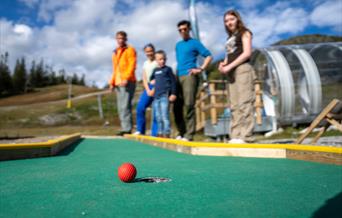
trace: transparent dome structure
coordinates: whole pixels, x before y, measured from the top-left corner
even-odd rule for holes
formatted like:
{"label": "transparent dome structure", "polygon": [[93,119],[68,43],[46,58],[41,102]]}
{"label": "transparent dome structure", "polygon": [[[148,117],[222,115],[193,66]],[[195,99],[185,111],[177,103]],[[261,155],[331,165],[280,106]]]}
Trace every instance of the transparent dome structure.
{"label": "transparent dome structure", "polygon": [[255,49],[251,59],[251,63],[254,67],[257,73],[258,79],[262,82],[263,88],[263,98],[265,107],[266,115],[271,116],[275,116],[280,124],[293,124],[310,123],[333,98],[342,99],[342,42],[336,43],[326,43],[312,44],[294,45],[274,46],[265,48]]}

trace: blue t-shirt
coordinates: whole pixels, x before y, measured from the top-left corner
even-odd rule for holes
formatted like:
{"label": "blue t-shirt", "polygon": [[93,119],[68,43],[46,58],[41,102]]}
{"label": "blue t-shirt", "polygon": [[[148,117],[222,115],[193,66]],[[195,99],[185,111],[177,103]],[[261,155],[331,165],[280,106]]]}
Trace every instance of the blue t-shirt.
{"label": "blue t-shirt", "polygon": [[196,64],[198,55],[200,55],[204,57],[210,56],[211,54],[209,50],[204,47],[202,43],[199,40],[191,38],[187,40],[185,40],[179,41],[176,45],[176,49],[177,71],[177,75],[180,76],[184,76],[189,74],[188,71],[190,69],[195,68],[198,66]]}
{"label": "blue t-shirt", "polygon": [[164,95],[168,95],[172,94],[176,95],[176,80],[171,68],[167,66],[165,66],[161,68],[159,67],[155,68],[151,76],[151,80],[155,79],[155,83],[154,87],[155,91],[154,98],[158,98],[163,96]]}

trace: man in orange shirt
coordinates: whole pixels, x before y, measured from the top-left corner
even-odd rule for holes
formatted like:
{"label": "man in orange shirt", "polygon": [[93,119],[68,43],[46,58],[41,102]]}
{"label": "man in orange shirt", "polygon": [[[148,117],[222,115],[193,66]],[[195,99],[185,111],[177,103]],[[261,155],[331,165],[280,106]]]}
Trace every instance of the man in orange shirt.
{"label": "man in orange shirt", "polygon": [[133,125],[132,120],[132,105],[136,84],[136,80],[135,73],[137,58],[135,49],[129,45],[127,45],[127,35],[125,31],[120,31],[116,33],[117,48],[113,52],[112,57],[113,67],[113,71],[112,76],[109,82],[110,90],[115,90],[117,99],[117,105],[121,126],[121,131],[116,135],[122,135],[131,133]]}

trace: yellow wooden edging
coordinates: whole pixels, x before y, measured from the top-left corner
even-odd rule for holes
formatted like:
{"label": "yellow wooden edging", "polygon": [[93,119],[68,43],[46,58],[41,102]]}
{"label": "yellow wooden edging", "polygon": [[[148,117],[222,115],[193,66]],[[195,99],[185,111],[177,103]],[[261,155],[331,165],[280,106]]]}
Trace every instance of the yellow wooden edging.
{"label": "yellow wooden edging", "polygon": [[57,144],[61,142],[78,136],[80,137],[81,134],[79,133],[75,133],[75,134],[63,136],[58,138],[49,140],[45,142],[37,142],[27,143],[9,144],[0,144],[0,150],[5,149],[9,149],[28,148],[39,148],[48,147],[52,147]]}
{"label": "yellow wooden edging", "polygon": [[342,154],[342,148],[337,147],[325,146],[304,145],[298,144],[230,144],[226,143],[204,142],[196,142],[184,141],[173,139],[165,138],[151,137],[153,136],[131,135],[129,134],[124,137],[135,139],[143,139],[158,142],[166,142],[164,143],[174,144],[182,146],[193,147],[206,147],[229,148],[255,148],[278,149],[298,150],[303,151],[322,152]]}

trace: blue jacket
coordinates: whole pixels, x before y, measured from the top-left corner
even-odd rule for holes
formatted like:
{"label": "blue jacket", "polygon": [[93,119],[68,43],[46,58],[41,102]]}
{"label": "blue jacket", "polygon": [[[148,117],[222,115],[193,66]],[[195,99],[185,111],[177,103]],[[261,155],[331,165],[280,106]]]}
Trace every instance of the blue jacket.
{"label": "blue jacket", "polygon": [[151,76],[151,80],[155,79],[155,83],[154,87],[155,91],[154,98],[158,98],[164,95],[169,95],[173,94],[176,95],[176,80],[171,68],[167,66],[165,66],[161,68],[159,67],[155,68]]}

